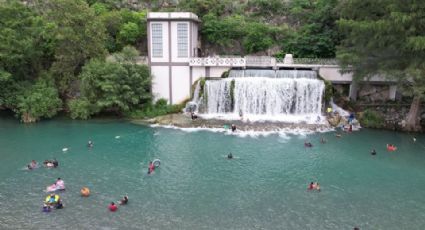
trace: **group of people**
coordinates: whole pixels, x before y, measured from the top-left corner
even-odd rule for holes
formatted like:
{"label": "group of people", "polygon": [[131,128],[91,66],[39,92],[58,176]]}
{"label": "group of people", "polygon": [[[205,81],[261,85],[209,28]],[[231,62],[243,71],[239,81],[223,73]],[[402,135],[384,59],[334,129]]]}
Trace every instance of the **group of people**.
{"label": "group of people", "polygon": [[[59,164],[57,160],[55,159],[51,160],[46,160],[43,162],[43,166],[49,168],[54,168],[58,167]],[[38,163],[34,160],[33,160],[27,165],[27,169],[29,170],[32,170],[37,168],[39,167]]]}
{"label": "group of people", "polygon": [[60,209],[64,208],[64,206],[61,199],[57,194],[53,193],[51,194],[46,199],[46,200],[43,205],[42,211],[45,212],[50,212],[53,208],[56,209]]}
{"label": "group of people", "polygon": [[58,167],[59,164],[57,160],[55,159],[51,160],[45,160],[43,163],[44,166],[50,168],[54,168]]}
{"label": "group of people", "polygon": [[[108,209],[112,212],[114,212],[118,210],[118,206],[114,203],[116,202],[111,202],[109,206],[108,205]],[[121,205],[126,205],[128,202],[128,197],[127,195],[122,198],[124,199],[121,199],[118,203]]]}

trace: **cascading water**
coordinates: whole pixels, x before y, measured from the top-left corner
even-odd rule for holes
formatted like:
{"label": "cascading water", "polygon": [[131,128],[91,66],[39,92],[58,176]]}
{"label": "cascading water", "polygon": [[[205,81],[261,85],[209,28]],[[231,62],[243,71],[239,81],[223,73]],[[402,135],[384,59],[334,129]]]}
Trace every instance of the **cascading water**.
{"label": "cascading water", "polygon": [[251,120],[278,120],[295,122],[316,120],[321,114],[324,85],[323,81],[317,79],[315,71],[285,70],[280,70],[276,71],[272,70],[231,70],[228,79],[213,80],[205,81],[204,85],[198,84],[195,89],[194,96],[192,103],[197,105],[195,109],[201,116],[225,119],[239,119],[241,114],[245,118]]}

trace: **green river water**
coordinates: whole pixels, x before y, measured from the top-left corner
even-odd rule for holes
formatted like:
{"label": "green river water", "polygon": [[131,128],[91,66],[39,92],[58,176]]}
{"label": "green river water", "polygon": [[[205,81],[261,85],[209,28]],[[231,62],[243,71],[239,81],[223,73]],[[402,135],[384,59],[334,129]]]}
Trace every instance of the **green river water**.
{"label": "green river water", "polygon": [[[0,229],[338,229],[352,229],[357,226],[363,229],[425,229],[425,136],[419,134],[415,144],[411,135],[386,131],[364,130],[336,138],[333,132],[304,135],[278,134],[255,137],[246,137],[206,131],[190,132],[173,129],[147,127],[122,121],[105,120],[84,122],[64,120],[46,121],[30,125],[21,124],[11,118],[1,118],[0,123]],[[42,203],[47,194],[44,189],[59,177],[63,178],[67,190],[60,193],[66,208],[48,213],[41,212]],[[55,169],[40,168],[30,171],[24,168],[33,158],[38,162],[56,157],[60,166]],[[121,207],[114,213],[107,211],[109,202],[118,200],[126,193],[129,197],[129,204]],[[161,159],[161,166],[151,175],[147,175],[147,163],[156,158]],[[309,181],[318,181],[321,185],[322,192],[306,190]],[[84,185],[91,189],[91,197],[81,198],[79,191]],[[399,149],[395,152],[386,152],[386,143],[394,143]],[[306,149],[303,144],[307,138],[315,147]],[[88,140],[94,141],[94,148],[89,149],[85,146]],[[236,158],[228,161],[225,155],[231,151]],[[371,156],[369,152],[374,147],[377,151],[377,156]],[[329,141],[325,144],[319,144],[321,136]],[[70,148],[67,152],[61,152],[64,147]]]}

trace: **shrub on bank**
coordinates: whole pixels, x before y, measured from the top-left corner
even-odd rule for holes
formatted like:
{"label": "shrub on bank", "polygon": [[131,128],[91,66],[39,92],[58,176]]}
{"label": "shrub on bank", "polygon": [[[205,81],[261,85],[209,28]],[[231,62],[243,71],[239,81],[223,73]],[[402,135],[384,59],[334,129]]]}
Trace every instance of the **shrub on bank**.
{"label": "shrub on bank", "polygon": [[126,114],[127,117],[133,119],[151,118],[153,117],[160,116],[168,114],[179,113],[182,111],[185,106],[187,101],[182,102],[181,104],[173,105],[169,105],[165,99],[160,99],[154,104],[150,104],[144,108],[132,111]]}
{"label": "shrub on bank", "polygon": [[385,118],[379,113],[376,111],[370,109],[366,109],[368,110],[365,110],[360,118],[360,123],[363,127],[372,128],[380,128],[384,127]]}

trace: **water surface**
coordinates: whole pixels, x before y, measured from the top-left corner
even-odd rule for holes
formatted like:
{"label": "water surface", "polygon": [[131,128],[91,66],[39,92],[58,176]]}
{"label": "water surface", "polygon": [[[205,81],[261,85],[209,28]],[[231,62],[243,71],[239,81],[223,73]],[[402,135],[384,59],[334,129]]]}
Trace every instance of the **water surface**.
{"label": "water surface", "polygon": [[[0,229],[217,229],[351,229],[355,226],[365,229],[422,229],[425,225],[425,136],[417,136],[418,141],[413,143],[411,135],[384,131],[365,130],[335,139],[334,133],[314,134],[306,136],[278,134],[255,138],[230,135],[205,131],[195,132],[185,132],[178,130],[141,126],[122,121],[77,121],[57,120],[25,125],[10,119],[1,119],[0,124],[0,210]],[[58,177],[63,178],[68,189],[60,194],[66,208],[48,213],[41,213],[42,202],[47,194],[42,191]],[[30,160],[42,161],[56,157],[60,164],[58,169],[41,168],[31,171],[23,170]],[[126,193],[130,198],[129,204],[112,213],[107,210],[108,202],[119,200]],[[161,159],[161,167],[151,175],[147,175],[147,163],[156,158]],[[320,181],[322,192],[309,192],[305,189],[310,181]],[[90,187],[93,195],[83,199],[78,192],[84,186]],[[386,143],[395,143],[399,151],[388,153],[385,148]],[[307,139],[313,143],[313,148],[305,149],[303,143]],[[94,149],[88,149],[85,145],[89,139],[94,141]],[[237,159],[228,160],[224,157],[230,150]],[[368,153],[374,147],[378,153],[375,157]],[[320,137],[325,137],[329,143],[319,144]],[[64,147],[70,148],[68,152],[61,152]]]}

